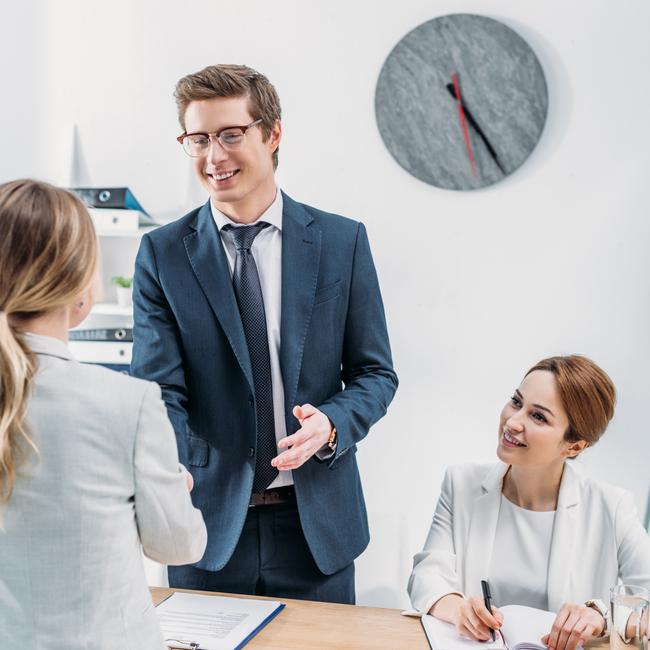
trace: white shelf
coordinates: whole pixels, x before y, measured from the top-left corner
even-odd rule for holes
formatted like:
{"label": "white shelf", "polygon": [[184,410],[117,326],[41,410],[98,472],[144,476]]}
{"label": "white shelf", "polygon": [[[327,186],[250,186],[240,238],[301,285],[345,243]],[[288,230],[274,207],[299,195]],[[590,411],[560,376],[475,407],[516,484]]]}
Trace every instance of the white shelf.
{"label": "white shelf", "polygon": [[129,316],[133,316],[133,307],[131,306],[125,307],[121,306],[116,303],[96,303],[93,307],[91,311],[92,314],[102,315]]}
{"label": "white shelf", "polygon": [[154,225],[153,227],[144,227],[136,229],[104,228],[96,228],[96,232],[99,237],[131,238],[138,239],[142,237],[143,235],[156,229]]}
{"label": "white shelf", "polygon": [[125,365],[131,364],[133,342],[95,341],[85,341],[71,340],[68,344],[71,351],[78,361],[86,363],[105,363]]}

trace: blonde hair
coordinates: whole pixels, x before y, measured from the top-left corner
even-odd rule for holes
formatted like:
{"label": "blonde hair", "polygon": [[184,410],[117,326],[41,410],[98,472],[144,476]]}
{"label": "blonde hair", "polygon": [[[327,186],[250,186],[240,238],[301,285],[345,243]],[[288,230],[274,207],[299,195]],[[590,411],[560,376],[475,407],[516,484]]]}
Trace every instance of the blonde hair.
{"label": "blonde hair", "polygon": [[97,243],[92,221],[82,202],[69,192],[46,183],[29,180],[17,180],[0,185],[0,331],[0,505],[8,503],[14,488],[17,471],[26,459],[29,451],[38,452],[25,423],[25,418],[31,383],[37,368],[36,358],[23,339],[16,325],[20,318],[33,318],[71,303],[92,283],[97,255]]}

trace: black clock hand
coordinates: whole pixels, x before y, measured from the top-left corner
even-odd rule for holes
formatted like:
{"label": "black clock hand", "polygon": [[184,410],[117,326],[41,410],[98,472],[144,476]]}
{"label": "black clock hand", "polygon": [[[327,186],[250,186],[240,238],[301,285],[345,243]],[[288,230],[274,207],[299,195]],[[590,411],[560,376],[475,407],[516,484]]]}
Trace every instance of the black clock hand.
{"label": "black clock hand", "polygon": [[[468,122],[475,130],[484,143],[494,161],[505,176],[506,173],[499,160],[496,152],[481,128],[480,127],[465,104],[461,101],[462,107]],[[446,88],[455,100],[457,100],[456,93],[453,84],[446,84]]]}

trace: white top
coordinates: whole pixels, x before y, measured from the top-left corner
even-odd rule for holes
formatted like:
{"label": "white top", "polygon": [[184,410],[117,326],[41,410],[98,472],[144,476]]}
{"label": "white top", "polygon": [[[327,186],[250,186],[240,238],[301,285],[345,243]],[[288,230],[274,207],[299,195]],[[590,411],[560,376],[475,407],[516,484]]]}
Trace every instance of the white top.
{"label": "white top", "polygon": [[[618,581],[650,587],[650,537],[639,520],[632,493],[589,478],[575,461],[565,462],[555,515],[548,567],[546,571],[548,610],[558,612],[564,602],[584,602],[593,597],[608,602],[610,587]],[[493,464],[467,464],[451,466],[447,470],[424,549],[414,557],[414,569],[409,581],[409,592],[414,608],[424,613],[445,594],[458,593],[466,596],[481,595],[481,581],[490,576],[502,495],[503,478],[509,466],[500,462]]]}
{"label": "white top", "polygon": [[502,495],[501,499],[494,544],[488,578],[495,606],[520,605],[548,610],[547,584],[548,568],[555,511],[538,512],[525,509],[514,504]]}
{"label": "white top", "polygon": [[[251,251],[257,267],[264,304],[271,370],[276,443],[287,435],[284,413],[284,388],[280,365],[281,327],[281,300],[282,220],[283,202],[281,193],[278,188],[274,202],[253,224],[244,224],[253,225],[262,221],[272,225],[261,230],[255,238],[251,247]],[[211,201],[212,214],[220,234],[232,277],[236,256],[236,249],[232,238],[224,234],[223,227],[228,224],[236,228],[244,225],[236,223],[217,209]],[[269,489],[293,484],[292,471],[279,471],[278,477],[269,485]]]}

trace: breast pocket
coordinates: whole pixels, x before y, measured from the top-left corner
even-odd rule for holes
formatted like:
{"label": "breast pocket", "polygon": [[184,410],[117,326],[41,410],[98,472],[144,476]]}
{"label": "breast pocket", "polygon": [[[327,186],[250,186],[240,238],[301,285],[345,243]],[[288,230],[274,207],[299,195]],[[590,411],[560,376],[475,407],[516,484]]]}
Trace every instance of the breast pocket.
{"label": "breast pocket", "polygon": [[341,293],[341,280],[337,280],[337,281],[320,288],[316,291],[314,299],[314,306],[333,300],[339,297]]}

